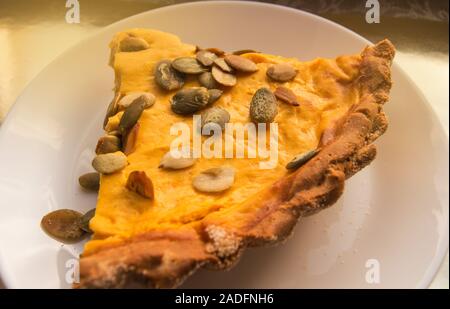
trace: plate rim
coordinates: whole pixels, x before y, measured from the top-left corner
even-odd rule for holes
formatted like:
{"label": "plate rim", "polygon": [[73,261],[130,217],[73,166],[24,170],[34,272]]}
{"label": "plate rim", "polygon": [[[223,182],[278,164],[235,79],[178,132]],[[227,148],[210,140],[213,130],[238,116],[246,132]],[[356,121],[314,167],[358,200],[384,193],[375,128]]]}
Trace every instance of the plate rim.
{"label": "plate rim", "polygon": [[[73,43],[44,66],[26,85],[17,97],[6,114],[3,121],[0,125],[0,144],[5,133],[1,128],[8,124],[11,119],[14,115],[17,108],[17,103],[21,101],[22,96],[27,92],[35,80],[36,80],[43,74],[58,60],[66,55],[71,50],[76,47],[84,44],[95,37],[110,31],[110,29],[118,26],[122,23],[126,23],[135,18],[149,14],[180,9],[184,7],[217,6],[227,5],[252,7],[251,6],[265,7],[271,9],[276,9],[309,17],[328,24],[350,34],[365,43],[370,45],[374,43],[352,30],[336,22],[315,14],[299,9],[285,6],[278,4],[264,3],[252,1],[222,0],[217,1],[199,2],[190,2],[177,4],[173,4],[158,8],[152,9],[132,15],[117,21],[97,30],[78,41]],[[428,288],[438,272],[444,260],[449,248],[449,233],[447,232],[441,240],[445,244],[438,248],[436,255],[432,259],[421,280],[416,284],[416,288]],[[449,135],[445,129],[443,124],[439,119],[435,110],[424,94],[412,79],[400,65],[394,60],[393,65],[393,69],[413,87],[420,97],[420,100],[426,103],[424,105],[433,118],[433,124],[446,138],[446,149],[448,154],[449,148]],[[2,249],[0,247],[0,277],[6,288],[10,288],[14,286],[12,276],[4,266]],[[446,224],[447,230],[449,230],[449,218],[447,217]]]}

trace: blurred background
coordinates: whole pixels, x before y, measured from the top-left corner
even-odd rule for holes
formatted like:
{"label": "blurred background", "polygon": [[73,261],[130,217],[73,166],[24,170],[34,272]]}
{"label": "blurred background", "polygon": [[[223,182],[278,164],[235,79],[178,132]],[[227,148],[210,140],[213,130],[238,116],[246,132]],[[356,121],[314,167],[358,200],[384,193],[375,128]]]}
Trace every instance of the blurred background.
{"label": "blurred background", "polygon": [[[0,125],[13,103],[24,88],[49,62],[66,49],[99,29],[124,18],[149,10],[165,6],[192,1],[178,0],[78,0],[80,7],[80,23],[67,23],[65,18],[67,10],[65,0],[0,0]],[[380,0],[380,23],[368,24],[365,19],[366,9],[364,0],[269,0],[264,2],[287,6],[311,12],[334,21],[360,34],[370,40],[375,41],[388,37],[396,46],[398,50],[396,61],[409,75],[422,91],[437,113],[448,135],[449,99],[449,66],[448,62],[449,42],[449,25],[448,0],[396,0],[386,1]],[[432,288],[449,288],[448,255],[438,275],[431,285]]]}

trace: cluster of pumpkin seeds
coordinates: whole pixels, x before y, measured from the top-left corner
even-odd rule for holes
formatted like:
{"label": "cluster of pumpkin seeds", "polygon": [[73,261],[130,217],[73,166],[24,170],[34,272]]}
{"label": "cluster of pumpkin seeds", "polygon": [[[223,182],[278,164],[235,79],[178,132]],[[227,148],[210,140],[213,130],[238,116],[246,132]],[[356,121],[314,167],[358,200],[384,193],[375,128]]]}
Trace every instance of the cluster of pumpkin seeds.
{"label": "cluster of pumpkin seeds", "polygon": [[[155,102],[155,96],[147,92],[132,92],[122,97],[116,97],[109,106],[107,111],[106,120],[120,111],[123,111],[117,130],[108,132],[103,136],[99,138],[95,151],[96,155],[92,161],[92,165],[96,172],[91,172],[81,175],[78,180],[81,187],[90,191],[98,191],[100,186],[100,175],[114,173],[123,169],[127,164],[127,155],[134,151],[136,139],[139,129],[139,125],[138,121],[144,110],[151,107]],[[95,213],[95,208],[83,214],[69,209],[63,209],[51,212],[42,218],[41,225],[44,231],[49,235],[59,241],[65,243],[73,243],[82,240],[88,233],[92,233],[89,227],[89,223]],[[150,179],[146,176],[144,172],[132,172],[129,176],[127,183],[127,188],[147,198],[153,198],[153,187]]]}
{"label": "cluster of pumpkin seeds", "polygon": [[[146,92],[132,92],[122,97],[116,97],[108,108],[106,117],[108,118],[116,114],[120,111],[124,111],[121,117],[116,130],[107,132],[105,136],[101,137],[97,143],[96,154],[92,162],[93,168],[100,174],[111,174],[122,170],[128,163],[127,156],[135,150],[136,142],[140,127],[139,120],[144,110],[154,105],[156,99],[152,93]],[[151,180],[147,179],[141,173],[133,174],[134,172],[129,177],[127,186],[130,190],[149,198],[153,191]],[[98,186],[94,187],[93,182],[94,173],[89,173],[80,177],[79,181],[81,186],[87,189],[96,188],[98,191]]]}
{"label": "cluster of pumpkin seeds", "polygon": [[[297,69],[289,63],[278,63],[280,64],[275,64],[269,67],[266,72],[267,77],[272,81],[280,83],[284,83],[292,80],[296,77],[297,73]],[[293,106],[299,106],[297,98],[293,91],[286,87],[282,86],[278,86],[275,91],[274,94],[276,98],[283,102]]]}
{"label": "cluster of pumpkin seeds", "polygon": [[[218,100],[223,93],[223,87],[233,87],[237,82],[236,72],[251,73],[258,71],[257,65],[252,61],[239,55],[248,52],[255,52],[250,50],[229,54],[215,48],[198,49],[194,57],[182,57],[172,60],[164,60],[157,64],[155,70],[155,82],[164,90],[177,90],[170,102],[172,111],[180,115],[191,115],[204,109],[202,113],[202,134],[209,134],[216,128],[222,131],[230,119],[230,114],[225,109],[212,106],[214,102]],[[234,183],[234,169],[227,167],[218,167],[201,172],[193,181],[193,187],[197,190],[203,192],[218,192],[228,189]],[[159,168],[175,170],[184,169],[194,165],[196,160],[192,157],[192,153],[187,154],[171,150],[162,157]],[[188,75],[196,76],[201,87],[182,88]]]}
{"label": "cluster of pumpkin seeds", "polygon": [[[155,67],[155,81],[162,89],[167,91],[178,90],[171,100],[171,107],[173,112],[182,115],[190,115],[204,108],[220,98],[223,92],[221,87],[231,87],[235,85],[237,81],[236,72],[251,73],[255,72],[259,69],[254,62],[242,56],[238,53],[227,54],[220,50],[212,48],[210,49],[199,49],[193,57],[181,57],[171,60],[166,59],[158,63]],[[201,87],[194,87],[182,89],[188,75],[196,76]]]}
{"label": "cluster of pumpkin seeds", "polygon": [[[107,119],[121,111],[124,111],[115,130],[107,132],[104,136],[99,139],[97,144],[96,151],[97,155],[92,162],[94,169],[103,174],[108,174],[116,172],[124,168],[127,164],[126,156],[133,152],[135,148],[136,139],[139,131],[139,120],[144,110],[149,108],[154,105],[156,99],[152,93],[146,92],[132,92],[122,97],[117,97],[113,100],[108,108],[106,117]],[[106,131],[109,128],[105,126]]]}

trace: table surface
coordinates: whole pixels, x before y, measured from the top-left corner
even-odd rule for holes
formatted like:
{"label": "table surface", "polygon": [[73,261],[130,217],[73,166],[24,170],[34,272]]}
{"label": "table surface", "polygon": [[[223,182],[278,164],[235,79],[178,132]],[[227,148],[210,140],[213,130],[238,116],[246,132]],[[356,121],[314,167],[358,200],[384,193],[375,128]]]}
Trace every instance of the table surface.
{"label": "table surface", "polygon": [[[0,0],[0,125],[11,106],[28,83],[51,61],[69,47],[103,27],[126,17],[155,8],[190,1],[176,0],[79,0],[80,8],[80,24],[67,24],[65,18],[66,12],[65,1],[57,0]],[[263,1],[294,7],[305,10],[335,21],[351,29],[372,41],[388,37],[396,46],[398,50],[396,61],[408,74],[422,91],[436,112],[448,135],[449,121],[449,84],[448,1],[415,0],[407,1],[395,0],[381,3],[380,24],[368,24],[365,20],[365,8],[361,1],[355,0],[290,1],[286,0]],[[449,288],[449,273],[448,262],[448,253],[438,274],[429,288]]]}

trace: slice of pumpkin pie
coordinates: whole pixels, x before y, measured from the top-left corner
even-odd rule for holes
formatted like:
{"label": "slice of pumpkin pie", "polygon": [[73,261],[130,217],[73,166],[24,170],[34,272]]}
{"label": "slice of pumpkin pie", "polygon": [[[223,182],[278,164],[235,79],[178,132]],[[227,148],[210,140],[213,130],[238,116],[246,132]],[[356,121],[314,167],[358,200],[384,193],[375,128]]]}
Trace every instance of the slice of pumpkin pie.
{"label": "slice of pumpkin pie", "polygon": [[80,266],[80,288],[145,287],[175,287],[198,268],[205,266],[222,269],[232,266],[246,247],[277,243],[290,234],[299,217],[313,214],[335,203],[343,192],[345,180],[370,163],[376,156],[375,139],[385,132],[387,123],[383,108],[391,87],[390,65],[394,56],[394,47],[387,39],[366,48],[359,54],[329,59],[319,58],[308,62],[246,50],[230,53],[214,48],[201,48],[182,42],[174,35],[153,30],[133,29],[116,34],[111,43],[111,64],[115,73],[115,96],[108,109],[104,124],[105,135],[99,139],[92,166],[101,174],[97,208],[88,228],[93,232],[92,239],[86,244]]}

